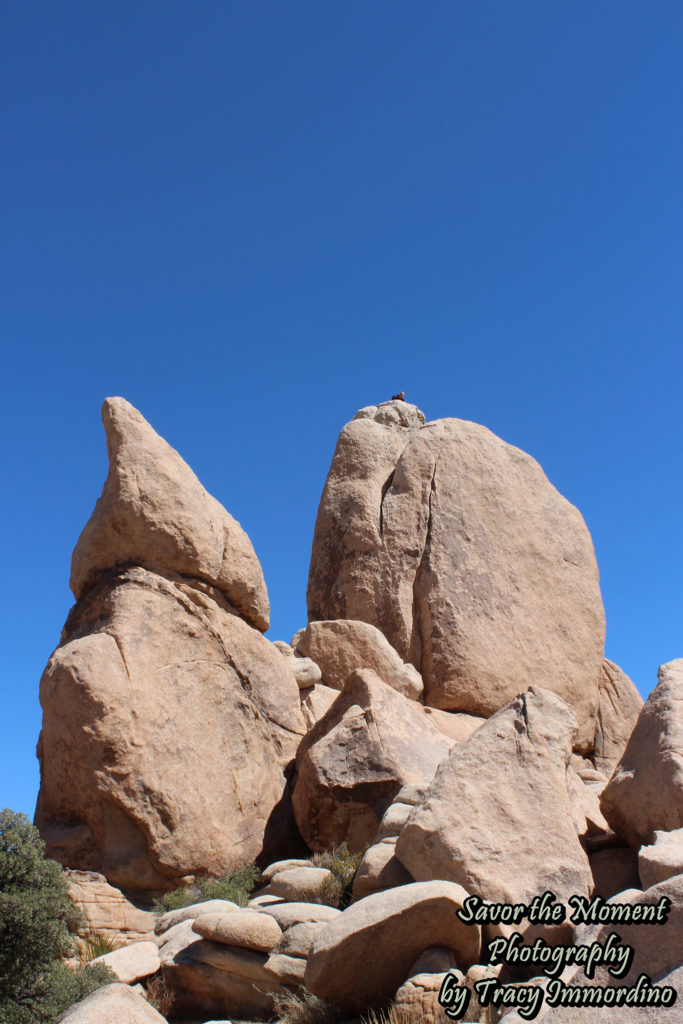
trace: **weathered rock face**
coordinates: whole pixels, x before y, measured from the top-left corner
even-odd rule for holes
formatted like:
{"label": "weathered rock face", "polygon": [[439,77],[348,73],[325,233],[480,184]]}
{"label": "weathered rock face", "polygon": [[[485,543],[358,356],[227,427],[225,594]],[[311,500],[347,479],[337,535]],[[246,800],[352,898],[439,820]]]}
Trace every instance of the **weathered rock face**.
{"label": "weathered rock face", "polygon": [[305,729],[297,682],[287,661],[259,632],[268,626],[268,601],[261,570],[246,533],[204,489],[186,464],[126,401],[108,398],[103,409],[111,467],[104,490],[73,554],[72,587],[78,599],[41,681],[43,727],[38,750],[41,766],[41,787],[36,816],[50,855],[75,868],[101,871],[110,882],[129,890],[165,889],[190,872],[222,873],[265,852],[276,853],[278,840],[294,828],[284,772]]}
{"label": "weathered rock face", "polygon": [[449,750],[450,741],[429,722],[422,707],[399,694],[380,680],[372,670],[362,669],[351,674],[336,701],[300,744],[296,760],[296,775],[292,801],[298,828],[312,850],[323,850],[347,841],[352,849],[359,849],[373,838],[385,808],[405,783],[423,783],[431,779],[439,763]]}
{"label": "weathered rock face", "polygon": [[107,571],[118,566],[137,565],[201,580],[217,588],[245,620],[263,632],[269,625],[269,602],[261,568],[250,541],[240,524],[208,493],[178,453],[165,442],[126,400],[108,397],[102,408],[110,466],[103,492],[75,547],[72,560],[71,589],[78,599]]}
{"label": "weathered rock face", "polygon": [[643,700],[629,677],[614,662],[604,659],[599,682],[599,697],[593,753],[593,759],[597,768],[609,778],[612,774],[623,753],[634,728],[643,705]]}
{"label": "weathered rock face", "polygon": [[149,939],[154,935],[155,919],[153,913],[139,909],[128,900],[119,889],[109,885],[103,875],[93,872],[69,870],[67,873],[69,885],[69,896],[82,913],[84,922],[77,932],[80,939],[91,933],[97,933],[120,945],[125,945]]}
{"label": "weathered rock face", "polygon": [[81,599],[68,620],[63,643],[51,658],[41,682],[43,729],[39,745],[42,779],[36,818],[51,855],[76,867],[102,871],[113,884],[130,889],[155,889],[191,872],[219,873],[257,856],[268,841],[269,821],[285,790],[284,769],[305,730],[299,706],[299,689],[282,656],[258,633],[211,596],[138,567],[108,574]]}
{"label": "weathered rock face", "polygon": [[678,659],[660,667],[658,683],[640,712],[639,718],[616,770],[601,796],[601,808],[609,824],[634,847],[653,841],[655,830],[670,831],[683,827],[683,659]]}
{"label": "weathered rock face", "polygon": [[[457,916],[468,894],[459,886],[448,882],[435,881],[424,883],[411,883],[386,892],[376,893],[352,905],[326,927],[315,941],[307,962],[305,984],[309,991],[333,1003],[345,1013],[354,1013],[386,1003],[405,979],[416,958],[429,946],[438,945],[453,951],[456,963],[465,967],[474,962],[479,954],[481,935],[478,925],[464,925]],[[372,958],[372,969],[368,969],[369,952],[377,950],[382,953]]]}
{"label": "weathered rock face", "polygon": [[573,894],[589,895],[593,884],[588,860],[578,839],[566,779],[576,722],[570,709],[549,691],[530,689],[493,716],[468,739],[454,747],[426,791],[423,803],[416,808],[399,835],[395,854],[416,880],[443,878],[459,883],[469,892],[496,902],[527,903],[547,889],[561,899]]}
{"label": "weathered rock face", "polygon": [[322,674],[322,680],[325,685],[341,690],[348,675],[357,668],[370,668],[388,685],[410,699],[417,700],[422,693],[423,685],[420,675],[412,665],[403,662],[382,633],[375,627],[367,623],[355,620],[331,620],[311,623],[297,635],[296,651],[319,664]]}
{"label": "weathered rock face", "polygon": [[410,662],[423,674],[426,703],[436,707],[488,716],[533,682],[559,693],[578,717],[577,747],[588,751],[593,741],[604,640],[604,618],[593,546],[580,513],[554,489],[533,459],[476,424],[449,418],[425,425],[420,411],[400,401],[362,410],[341,432],[321,501],[315,530],[308,589],[309,620],[356,618],[378,626],[403,659]]}

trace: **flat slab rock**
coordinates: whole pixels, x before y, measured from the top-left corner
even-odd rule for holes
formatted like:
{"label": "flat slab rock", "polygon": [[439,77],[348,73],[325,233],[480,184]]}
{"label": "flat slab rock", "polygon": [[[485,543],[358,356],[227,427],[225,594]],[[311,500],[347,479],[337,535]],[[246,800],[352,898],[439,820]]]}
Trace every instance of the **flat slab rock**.
{"label": "flat slab rock", "polygon": [[278,943],[282,936],[282,930],[274,918],[254,910],[244,909],[229,913],[206,914],[193,921],[193,930],[202,937],[221,944],[240,947],[261,952],[270,952]]}
{"label": "flat slab rock", "polygon": [[131,985],[140,980],[156,973],[160,966],[160,957],[157,943],[152,941],[143,941],[126,946],[95,958],[91,963],[102,963],[109,967],[122,983]]}
{"label": "flat slab rock", "polygon": [[[467,966],[476,961],[480,951],[481,933],[478,925],[464,925],[456,915],[469,894],[460,886],[450,882],[434,881],[425,883],[414,883],[371,895],[353,904],[328,925],[316,939],[307,961],[305,985],[314,994],[335,1004],[343,1013],[355,1013],[386,1003],[406,978],[412,965],[425,949],[437,945],[452,950],[457,964]],[[377,951],[369,965],[369,951]]]}

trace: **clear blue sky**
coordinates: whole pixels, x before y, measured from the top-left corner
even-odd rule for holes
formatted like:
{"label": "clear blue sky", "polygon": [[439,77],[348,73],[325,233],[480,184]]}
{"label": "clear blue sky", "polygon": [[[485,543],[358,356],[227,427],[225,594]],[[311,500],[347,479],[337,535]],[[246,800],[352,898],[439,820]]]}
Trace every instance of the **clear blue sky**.
{"label": "clear blue sky", "polygon": [[538,459],[554,485],[582,510],[596,545],[607,617],[607,651],[648,694],[660,663],[683,654],[682,446],[683,432],[681,133],[683,6],[676,2],[372,1],[146,0],[112,2],[5,0],[1,24],[3,261],[1,404],[4,554],[0,803],[32,815],[37,791],[38,681],[72,601],[67,585],[71,551],[106,478],[106,452],[98,411],[105,395],[122,394],[181,452],[205,485],[244,525],[262,562],[273,607],[271,637],[288,639],[305,621],[305,589],[315,513],[338,431],[357,409],[403,389],[430,419],[451,415],[480,422]]}

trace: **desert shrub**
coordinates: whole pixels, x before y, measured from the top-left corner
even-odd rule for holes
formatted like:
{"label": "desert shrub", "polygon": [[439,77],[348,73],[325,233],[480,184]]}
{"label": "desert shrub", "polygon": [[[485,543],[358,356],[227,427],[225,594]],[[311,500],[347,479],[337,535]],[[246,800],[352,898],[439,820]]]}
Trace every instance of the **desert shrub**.
{"label": "desert shrub", "polygon": [[68,896],[68,884],[61,866],[44,856],[44,844],[37,830],[24,815],[6,809],[0,812],[0,1021],[4,1024],[49,1024],[66,1008],[100,986],[116,980],[112,972],[102,965],[72,970],[59,960],[73,950],[68,924],[77,922],[79,916]]}
{"label": "desert shrub", "polygon": [[328,905],[343,909],[351,903],[353,881],[358,867],[368,845],[358,852],[350,852],[347,842],[343,843],[332,850],[314,854],[310,861],[316,866],[326,868],[331,871],[333,877],[326,880],[323,890],[323,902]]}
{"label": "desert shrub", "polygon": [[219,899],[229,900],[241,907],[246,906],[251,894],[260,881],[260,870],[253,864],[238,868],[220,878],[205,876],[200,877],[192,884],[180,887],[164,895],[161,903],[157,903],[155,908],[158,914],[208,900]]}
{"label": "desert shrub", "polygon": [[297,990],[274,996],[274,1005],[276,1014],[282,1024],[340,1024],[342,1018],[335,1006],[314,995],[303,987]]}

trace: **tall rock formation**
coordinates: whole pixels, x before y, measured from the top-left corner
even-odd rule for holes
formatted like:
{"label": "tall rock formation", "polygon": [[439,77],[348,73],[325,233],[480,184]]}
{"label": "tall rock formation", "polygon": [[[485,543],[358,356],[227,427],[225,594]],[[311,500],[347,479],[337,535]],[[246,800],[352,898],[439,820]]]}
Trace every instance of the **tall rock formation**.
{"label": "tall rock formation", "polygon": [[403,659],[410,662],[423,674],[426,703],[438,708],[488,716],[532,684],[555,691],[571,706],[578,720],[577,749],[590,750],[594,735],[605,627],[597,566],[590,536],[579,512],[554,489],[535,460],[478,425],[451,418],[425,424],[422,412],[405,402],[393,401],[361,410],[340,434],[317,515],[308,586],[308,620],[359,619],[379,627]]}
{"label": "tall rock formation", "polygon": [[72,564],[72,587],[78,599],[40,683],[44,725],[38,745],[42,782],[35,816],[51,855],[75,868],[102,872],[110,882],[130,890],[165,889],[190,872],[220,873],[276,847],[288,825],[285,769],[305,731],[297,682],[285,659],[260,633],[268,624],[268,599],[260,565],[242,528],[204,489],[186,464],[126,401],[114,397],[102,408],[111,465],[103,493],[77,544]]}

